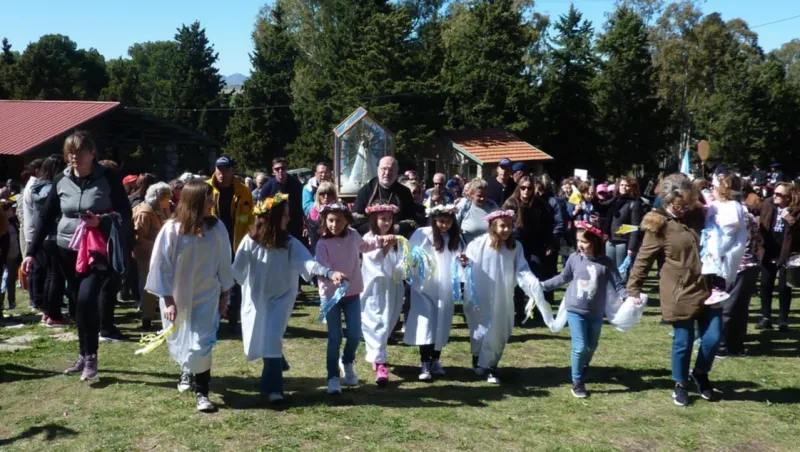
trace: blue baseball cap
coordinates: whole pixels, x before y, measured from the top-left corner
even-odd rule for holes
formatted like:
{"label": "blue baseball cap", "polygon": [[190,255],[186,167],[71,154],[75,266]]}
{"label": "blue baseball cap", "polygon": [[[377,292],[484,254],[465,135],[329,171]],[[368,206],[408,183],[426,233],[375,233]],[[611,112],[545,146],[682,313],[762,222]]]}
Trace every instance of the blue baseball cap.
{"label": "blue baseball cap", "polygon": [[528,173],[527,168],[527,167],[524,163],[520,162],[516,162],[518,163],[514,163],[512,167],[512,171],[516,173],[520,171]]}
{"label": "blue baseball cap", "polygon": [[216,161],[215,166],[218,168],[230,168],[234,167],[234,161],[232,158],[225,156],[220,156]]}
{"label": "blue baseball cap", "polygon": [[498,166],[504,167],[509,166],[509,167],[512,166],[512,162],[511,160],[507,158],[502,158],[498,164]]}

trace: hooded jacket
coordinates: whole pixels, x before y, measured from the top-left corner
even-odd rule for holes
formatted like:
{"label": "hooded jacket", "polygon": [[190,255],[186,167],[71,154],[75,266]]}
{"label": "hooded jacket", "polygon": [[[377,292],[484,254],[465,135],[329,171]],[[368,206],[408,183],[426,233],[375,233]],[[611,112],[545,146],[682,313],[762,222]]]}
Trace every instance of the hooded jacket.
{"label": "hooded jacket", "polygon": [[27,256],[35,256],[40,250],[43,242],[51,230],[49,226],[57,222],[56,231],[56,241],[59,248],[67,249],[80,221],[79,215],[89,211],[99,215],[114,212],[120,214],[120,223],[125,229],[120,236],[125,237],[130,228],[131,218],[131,209],[120,177],[114,170],[108,169],[94,162],[91,173],[85,177],[79,177],[74,174],[71,167],[67,167],[64,171],[56,176],[42,208],[39,224],[27,250]]}
{"label": "hooded jacket", "polygon": [[699,253],[700,238],[697,230],[671,216],[663,210],[656,210],[646,214],[640,226],[644,234],[644,238],[636,260],[631,269],[627,287],[628,296],[638,298],[652,263],[658,262],[660,270],[659,292],[663,319],[667,321],[677,321],[693,319],[703,311],[703,302],[709,297],[710,291],[703,273]]}

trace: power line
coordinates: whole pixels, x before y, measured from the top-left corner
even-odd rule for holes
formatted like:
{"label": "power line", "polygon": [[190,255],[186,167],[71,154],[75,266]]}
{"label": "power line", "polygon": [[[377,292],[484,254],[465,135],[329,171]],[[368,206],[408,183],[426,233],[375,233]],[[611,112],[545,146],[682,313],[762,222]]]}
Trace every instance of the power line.
{"label": "power line", "polygon": [[762,27],[779,23],[795,19],[800,18],[800,15],[794,15],[796,16],[789,17],[766,23],[765,23],[751,27],[751,29]]}

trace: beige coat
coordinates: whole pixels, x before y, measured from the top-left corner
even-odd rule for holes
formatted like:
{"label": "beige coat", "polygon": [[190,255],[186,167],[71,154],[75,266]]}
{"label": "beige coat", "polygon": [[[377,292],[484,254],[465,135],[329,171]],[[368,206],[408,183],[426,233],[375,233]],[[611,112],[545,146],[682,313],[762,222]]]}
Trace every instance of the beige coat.
{"label": "beige coat", "polygon": [[155,240],[165,221],[148,203],[141,203],[134,209],[132,218],[136,235],[136,244],[134,248],[134,255],[138,261],[143,261],[149,263]]}
{"label": "beige coat", "polygon": [[638,298],[649,269],[656,260],[661,265],[660,272],[659,290],[662,315],[665,321],[676,321],[693,319],[703,311],[703,303],[711,294],[705,278],[702,274],[702,267],[699,255],[699,233],[661,210],[646,214],[641,224],[641,228],[644,232],[644,238],[636,260],[631,270],[627,286],[628,296]]}

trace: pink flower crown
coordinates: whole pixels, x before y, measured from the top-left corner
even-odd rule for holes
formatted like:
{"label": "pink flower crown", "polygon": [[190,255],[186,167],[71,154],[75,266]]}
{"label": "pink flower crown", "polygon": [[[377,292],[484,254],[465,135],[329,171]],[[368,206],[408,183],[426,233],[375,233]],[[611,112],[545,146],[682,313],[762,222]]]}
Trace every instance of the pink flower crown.
{"label": "pink flower crown", "polygon": [[487,215],[484,219],[485,221],[490,222],[498,218],[509,218],[513,220],[515,216],[514,210],[497,210]]}
{"label": "pink flower crown", "polygon": [[394,214],[398,214],[400,210],[397,206],[387,203],[381,203],[379,204],[375,204],[370,206],[365,209],[366,214],[369,214],[381,212],[390,212]]}
{"label": "pink flower crown", "polygon": [[350,209],[346,205],[338,201],[331,204],[322,205],[319,209],[319,213],[322,214],[330,212],[350,212]]}
{"label": "pink flower crown", "polygon": [[598,228],[592,225],[585,221],[577,221],[574,228],[583,230],[592,234],[600,238],[604,241],[607,241],[608,237]]}

